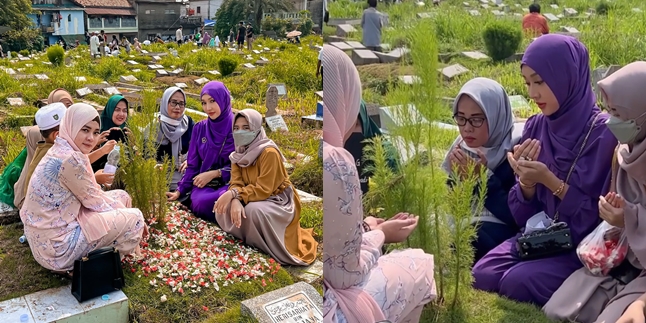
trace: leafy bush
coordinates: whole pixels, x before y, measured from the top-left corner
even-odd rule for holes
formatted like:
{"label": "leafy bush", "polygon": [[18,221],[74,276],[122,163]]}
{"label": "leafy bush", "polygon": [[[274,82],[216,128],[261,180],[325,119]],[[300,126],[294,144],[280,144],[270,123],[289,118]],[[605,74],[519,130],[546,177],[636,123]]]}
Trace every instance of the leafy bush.
{"label": "leafy bush", "polygon": [[152,57],[148,56],[136,56],[133,60],[140,64],[147,65],[151,63],[152,61]]}
{"label": "leafy bush", "polygon": [[522,31],[515,25],[511,25],[507,23],[496,21],[486,27],[483,33],[483,37],[488,54],[495,61],[501,61],[513,55],[518,49],[522,40]]}
{"label": "leafy bush", "polygon": [[313,25],[314,25],[312,20],[310,17],[306,17],[301,19],[301,22],[299,27],[298,30],[302,32],[302,37],[310,35],[312,31]]}
{"label": "leafy bush", "polygon": [[30,51],[26,49],[23,49],[19,51],[19,54],[26,57],[30,55]]}
{"label": "leafy bush", "polygon": [[220,73],[224,76],[227,76],[233,73],[237,67],[238,66],[238,62],[234,58],[228,57],[223,57],[218,61],[218,65]]}
{"label": "leafy bush", "polygon": [[65,52],[65,50],[59,45],[53,45],[55,46],[50,46],[47,50],[47,55],[48,59],[52,64],[57,65],[57,66],[62,64],[64,60]]}
{"label": "leafy bush", "polygon": [[[4,34],[3,39],[5,40],[5,44],[3,44],[3,49],[8,51],[17,52],[25,49],[28,50],[42,48],[42,35],[40,38],[40,30],[26,28],[19,30],[11,30]],[[39,45],[39,41],[41,42]]]}
{"label": "leafy bush", "polygon": [[246,20],[247,16],[246,15],[249,10],[244,1],[234,0],[224,0],[215,15],[216,25],[215,23],[214,29],[215,35],[219,35],[220,38],[228,36],[231,29],[235,29],[237,24],[241,21]]}
{"label": "leafy bush", "polygon": [[607,14],[610,8],[611,10],[610,4],[605,1],[600,1],[596,6],[596,13],[600,15],[607,15]]}
{"label": "leafy bush", "polygon": [[92,65],[93,74],[105,81],[117,80],[119,76],[124,75],[128,72],[123,63],[122,60],[117,57],[108,56],[101,59],[98,64]]}
{"label": "leafy bush", "polygon": [[275,18],[271,16],[268,16],[263,19],[262,23],[262,27],[263,31],[272,31],[276,32],[277,35],[281,36],[285,34],[289,22],[285,19]]}
{"label": "leafy bush", "polygon": [[293,185],[304,191],[317,196],[323,196],[323,183],[322,179],[323,173],[322,163],[318,160],[314,160],[303,164],[295,165],[294,171],[290,176],[290,180],[292,181]]}

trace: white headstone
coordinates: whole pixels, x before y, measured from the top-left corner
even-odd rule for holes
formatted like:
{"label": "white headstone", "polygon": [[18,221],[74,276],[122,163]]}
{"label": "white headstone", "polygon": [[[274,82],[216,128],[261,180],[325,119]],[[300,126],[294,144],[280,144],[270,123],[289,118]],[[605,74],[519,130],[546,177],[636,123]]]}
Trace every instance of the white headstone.
{"label": "white headstone", "polygon": [[88,80],[83,76],[78,76],[74,78],[76,82],[85,82]]}
{"label": "white headstone", "polygon": [[83,97],[89,94],[90,94],[94,93],[89,88],[85,87],[78,89],[76,89],[76,93],[81,97]]}
{"label": "white headstone", "polygon": [[205,84],[209,82],[210,80],[206,78],[200,78],[195,80],[196,84],[200,85],[200,86]]}
{"label": "white headstone", "polygon": [[49,80],[49,77],[45,74],[35,74],[35,77],[40,80]]}
{"label": "white headstone", "polygon": [[245,316],[252,318],[255,322],[264,323],[273,323],[277,322],[286,323],[323,323],[323,315],[321,310],[323,301],[321,295],[317,292],[315,288],[305,282],[299,282],[288,286],[259,296],[242,302],[241,305],[241,313]]}
{"label": "white headstone", "polygon": [[175,86],[181,88],[182,88],[182,89],[187,87],[187,84],[183,83],[175,83]]}
{"label": "white headstone", "polygon": [[489,59],[489,57],[485,54],[481,52],[477,51],[466,51],[461,53],[463,54],[463,55],[469,58],[477,60],[484,59]]}
{"label": "white headstone", "polygon": [[25,104],[22,98],[7,98],[8,102],[9,102],[10,106],[23,106]]}
{"label": "white headstone", "polygon": [[287,125],[282,116],[278,114],[273,116],[265,117],[265,120],[271,132],[275,132],[280,130],[283,131],[289,131]]}
{"label": "white headstone", "polygon": [[120,82],[128,83],[131,82],[136,82],[137,80],[137,78],[132,75],[128,75],[126,76],[120,76]]}
{"label": "white headstone", "polygon": [[449,81],[458,76],[468,72],[469,70],[465,67],[459,64],[454,64],[438,70],[442,73],[446,80],[450,80]]}
{"label": "white headstone", "polygon": [[211,74],[214,75],[220,75],[222,74],[218,71],[216,70],[207,71]]}

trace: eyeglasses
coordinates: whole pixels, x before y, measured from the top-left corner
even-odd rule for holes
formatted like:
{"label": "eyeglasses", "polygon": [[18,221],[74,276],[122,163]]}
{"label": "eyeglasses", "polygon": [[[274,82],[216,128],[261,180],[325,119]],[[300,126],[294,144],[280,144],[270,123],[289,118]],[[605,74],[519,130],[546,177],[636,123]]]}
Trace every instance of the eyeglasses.
{"label": "eyeglasses", "polygon": [[480,117],[465,118],[465,117],[454,115],[453,119],[454,119],[458,126],[462,127],[466,125],[468,123],[467,122],[472,126],[476,128],[478,128],[482,126],[486,120],[486,118]]}
{"label": "eyeglasses", "polygon": [[170,101],[170,105],[173,107],[177,107],[178,105],[182,108],[185,108],[186,106],[186,102],[180,102],[176,101],[172,100],[174,101]]}

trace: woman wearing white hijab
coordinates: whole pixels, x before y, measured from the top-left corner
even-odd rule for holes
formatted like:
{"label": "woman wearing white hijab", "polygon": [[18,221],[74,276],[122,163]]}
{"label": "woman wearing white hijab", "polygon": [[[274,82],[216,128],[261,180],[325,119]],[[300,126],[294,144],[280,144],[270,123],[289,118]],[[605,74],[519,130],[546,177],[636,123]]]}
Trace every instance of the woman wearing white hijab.
{"label": "woman wearing white hijab", "polygon": [[[491,79],[478,77],[465,83],[456,97],[453,106],[453,117],[459,128],[460,133],[455,140],[445,158],[442,167],[449,176],[448,184],[452,186],[458,178],[468,176],[468,163],[476,164],[475,177],[479,172],[480,167],[485,167],[488,179],[486,184],[487,188],[483,211],[479,214],[474,214],[473,221],[478,226],[477,239],[472,242],[475,252],[475,261],[479,260],[489,251],[517,233],[519,229],[512,215],[507,202],[509,190],[515,185],[515,175],[506,157],[508,152],[518,143],[522,135],[523,124],[514,124],[514,119],[509,98],[502,85]],[[478,187],[473,195],[478,197]]]}
{"label": "woman wearing white hijab", "polygon": [[177,184],[181,179],[186,167],[186,155],[188,152],[191,135],[194,126],[194,122],[190,116],[185,115],[186,103],[186,96],[182,89],[178,87],[170,87],[164,93],[160,105],[160,124],[156,141],[159,146],[157,150],[157,160],[162,161],[166,156],[173,160],[175,168],[169,190],[173,191],[177,189]]}

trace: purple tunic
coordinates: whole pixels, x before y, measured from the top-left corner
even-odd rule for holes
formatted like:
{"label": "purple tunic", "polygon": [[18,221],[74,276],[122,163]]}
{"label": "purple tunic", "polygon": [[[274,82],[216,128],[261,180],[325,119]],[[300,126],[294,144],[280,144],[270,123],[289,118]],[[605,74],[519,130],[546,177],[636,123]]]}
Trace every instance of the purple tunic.
{"label": "purple tunic", "polygon": [[[233,116],[231,109],[230,96],[229,92],[221,82],[210,82],[202,89],[202,95],[209,94],[221,108],[221,114],[214,120],[208,118],[195,124],[187,157],[187,169],[182,179],[178,184],[178,189],[182,197],[190,192],[190,207],[194,214],[203,219],[215,222],[215,216],[213,212],[214,204],[219,197],[228,190],[228,184],[230,180],[231,163],[229,156],[235,149],[232,132]],[[193,177],[212,170],[222,170],[222,181],[226,184],[216,189],[208,187],[199,188],[193,185]]]}
{"label": "purple tunic", "polygon": [[[569,188],[562,201],[543,185],[538,185],[533,200],[525,200],[518,183],[509,191],[508,204],[518,225],[523,228],[529,218],[542,210],[552,218],[559,211],[559,220],[567,223],[571,229],[573,241],[576,245],[599,224],[598,197],[608,191],[610,179],[611,160],[617,141],[605,125],[608,116],[602,113],[592,125],[593,119],[602,112],[595,105],[595,97],[590,85],[587,49],[576,39],[560,35],[545,35],[540,37],[528,47],[523,62],[539,74],[554,93],[561,107],[556,113],[548,117],[541,114],[531,117],[526,124],[521,143],[529,138],[541,141],[541,153],[538,160],[543,163],[560,179],[565,180],[591,125],[593,129],[581,155],[568,182]],[[582,266],[574,251],[558,256],[529,261],[521,261],[517,254],[516,243],[520,233],[492,250],[473,267],[474,288],[498,293],[514,300],[532,303],[543,306],[569,275]]]}

